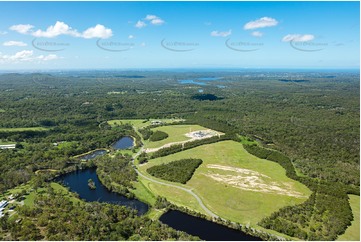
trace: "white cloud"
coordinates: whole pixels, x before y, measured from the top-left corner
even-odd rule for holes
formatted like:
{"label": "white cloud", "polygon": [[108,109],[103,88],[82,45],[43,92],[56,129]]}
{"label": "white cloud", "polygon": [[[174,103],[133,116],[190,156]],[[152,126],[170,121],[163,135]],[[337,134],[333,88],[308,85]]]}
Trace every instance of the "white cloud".
{"label": "white cloud", "polygon": [[156,25],[161,25],[165,23],[166,22],[159,17],[155,15],[147,15],[145,18],[146,21],[150,21],[151,24]]}
{"label": "white cloud", "polygon": [[232,30],[231,29],[228,31],[221,32],[219,31],[212,31],[210,35],[216,37],[226,37],[230,35],[231,35]]}
{"label": "white cloud", "polygon": [[23,34],[27,34],[33,27],[34,29],[34,26],[29,24],[20,24],[18,25],[14,25],[9,28],[9,29],[17,32]]}
{"label": "white cloud", "polygon": [[155,15],[147,15],[145,18],[145,20],[151,21],[151,20],[159,18]]}
{"label": "white cloud", "polygon": [[12,56],[8,56],[9,60],[15,61],[16,60],[20,60],[25,61],[30,60],[33,55],[33,51],[31,50],[32,51],[27,50],[23,50],[23,51],[18,52],[14,55]]}
{"label": "white cloud", "polygon": [[42,55],[38,56],[37,58],[38,60],[49,61],[58,59],[60,58],[56,55],[54,54],[50,54],[46,56]]}
{"label": "white cloud", "polygon": [[254,21],[251,21],[245,24],[244,27],[245,30],[255,29],[260,28],[276,26],[278,23],[279,22],[275,19],[268,17],[263,17]]}
{"label": "white cloud", "polygon": [[145,41],[144,43],[143,41],[140,45],[141,47],[145,47],[146,45]]}
{"label": "white cloud", "polygon": [[94,38],[100,38],[105,39],[110,37],[114,34],[112,34],[112,30],[105,27],[105,26],[98,24],[94,27],[89,28],[83,32],[82,37],[87,39]]}
{"label": "white cloud", "polygon": [[35,56],[32,50],[24,50],[19,52],[18,52],[13,55],[2,55],[4,54],[0,53],[0,63],[17,63],[22,62],[41,61],[49,61],[57,59],[59,59],[59,57],[57,55],[51,54],[44,56],[45,55]]}
{"label": "white cloud", "polygon": [[28,24],[26,25],[15,25],[10,27],[10,29],[18,32],[22,34],[30,34],[36,37],[53,38],[62,35],[68,35],[74,37],[79,37],[88,39],[91,38],[108,38],[112,36],[112,30],[102,25],[98,24],[96,26],[88,28],[88,29],[81,33],[76,30],[72,29],[70,26],[63,22],[58,21],[53,25],[49,26],[45,31],[40,29],[33,31],[34,26]]}
{"label": "white cloud", "polygon": [[136,28],[142,28],[146,26],[147,24],[144,22],[139,20],[138,22],[137,20],[137,23],[135,25]]}
{"label": "white cloud", "polygon": [[155,18],[157,19],[153,19],[149,22],[152,24],[155,25],[161,25],[165,23],[164,20],[163,20],[159,18]]}
{"label": "white cloud", "polygon": [[63,22],[57,21],[54,26],[50,26],[44,31],[39,29],[31,34],[36,37],[42,37],[51,38],[56,37],[60,35],[70,35],[76,37],[80,37],[80,34],[75,30],[74,30],[69,26]]}
{"label": "white cloud", "polygon": [[8,42],[4,42],[3,45],[4,46],[18,46],[22,47],[23,46],[27,46],[27,44],[23,42],[19,41],[6,41]]}
{"label": "white cloud", "polygon": [[252,36],[257,37],[262,37],[263,35],[263,33],[258,31],[255,31],[251,33]]}
{"label": "white cloud", "polygon": [[165,23],[165,21],[159,17],[155,15],[151,15],[149,14],[142,20],[146,20],[144,21],[139,20],[135,25],[135,27],[140,28],[142,28],[148,25],[147,24],[146,22],[149,22],[149,24],[154,25],[161,25]]}
{"label": "white cloud", "polygon": [[129,35],[128,38],[128,39],[132,39],[135,38],[133,35]]}
{"label": "white cloud", "polygon": [[287,42],[291,41],[296,42],[305,42],[310,41],[314,39],[314,35],[308,34],[303,35],[299,34],[289,34],[285,36],[282,39],[283,42]]}

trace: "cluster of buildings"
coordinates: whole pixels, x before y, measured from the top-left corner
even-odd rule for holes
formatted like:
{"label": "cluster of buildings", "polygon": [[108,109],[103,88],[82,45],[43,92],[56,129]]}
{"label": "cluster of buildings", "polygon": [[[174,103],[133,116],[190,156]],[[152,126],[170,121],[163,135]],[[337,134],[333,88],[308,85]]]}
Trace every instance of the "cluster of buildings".
{"label": "cluster of buildings", "polygon": [[0,145],[0,149],[15,149],[16,148],[16,144],[10,144],[6,145]]}
{"label": "cluster of buildings", "polygon": [[202,131],[198,131],[194,133],[193,132],[193,136],[197,138],[202,138],[210,134],[209,133],[209,132]]}
{"label": "cluster of buildings", "polygon": [[9,203],[5,200],[4,200],[0,202],[0,218],[4,216],[3,213],[3,211],[8,204]]}
{"label": "cluster of buildings", "polygon": [[151,120],[151,125],[163,125],[164,123],[162,121],[158,120],[153,120],[152,122]]}

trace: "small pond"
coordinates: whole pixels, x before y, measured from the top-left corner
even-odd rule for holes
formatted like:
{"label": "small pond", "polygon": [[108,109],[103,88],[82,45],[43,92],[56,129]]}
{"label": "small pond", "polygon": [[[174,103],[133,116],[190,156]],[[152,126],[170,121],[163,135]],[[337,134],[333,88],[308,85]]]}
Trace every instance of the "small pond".
{"label": "small pond", "polygon": [[112,145],[112,148],[116,149],[116,150],[132,148],[134,144],[134,141],[132,137],[126,136],[124,137],[123,137],[117,141]]}
{"label": "small pond", "polygon": [[241,231],[229,228],[201,218],[195,217],[179,211],[171,210],[164,214],[160,217],[160,221],[164,223],[177,230],[183,231],[191,235],[198,236],[201,240],[216,241],[261,241],[261,239],[257,237],[249,235]]}
{"label": "small pond", "polygon": [[88,160],[96,158],[97,156],[101,156],[107,153],[107,150],[103,149],[98,149],[100,150],[96,150],[84,155],[78,157],[79,159],[84,160]]}
{"label": "small pond", "polygon": [[[138,211],[138,215],[145,214],[148,210],[148,205],[138,200],[134,199],[129,199],[126,197],[116,193],[109,191],[100,181],[97,176],[96,172],[96,168],[90,168],[83,170],[79,170],[65,174],[57,178],[56,177],[56,181],[61,183],[70,188],[70,190],[79,194],[80,198],[84,199],[89,202],[95,201],[108,203],[120,205],[135,209]],[[88,180],[91,179],[95,182],[96,189],[90,189],[88,185]]]}

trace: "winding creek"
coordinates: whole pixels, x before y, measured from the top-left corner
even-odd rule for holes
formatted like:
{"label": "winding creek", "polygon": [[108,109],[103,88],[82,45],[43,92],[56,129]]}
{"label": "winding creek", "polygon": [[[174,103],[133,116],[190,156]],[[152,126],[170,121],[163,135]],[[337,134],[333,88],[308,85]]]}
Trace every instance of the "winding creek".
{"label": "winding creek", "polygon": [[[138,200],[134,199],[130,199],[117,193],[112,192],[107,189],[100,181],[97,176],[96,172],[96,168],[88,168],[90,169],[79,170],[65,174],[57,178],[56,181],[61,183],[70,188],[70,190],[79,194],[80,198],[84,199],[89,202],[95,201],[108,203],[120,205],[135,209],[138,211],[138,215],[144,215],[148,210],[148,205]],[[88,180],[91,179],[94,181],[96,189],[90,189],[88,185]]]}
{"label": "winding creek", "polygon": [[179,230],[184,231],[191,235],[198,236],[200,239],[210,241],[260,241],[261,239],[257,237],[249,235],[241,231],[233,229],[227,227],[204,219],[192,216],[182,212],[174,210],[171,210],[161,216],[159,220],[164,223],[175,229]]}

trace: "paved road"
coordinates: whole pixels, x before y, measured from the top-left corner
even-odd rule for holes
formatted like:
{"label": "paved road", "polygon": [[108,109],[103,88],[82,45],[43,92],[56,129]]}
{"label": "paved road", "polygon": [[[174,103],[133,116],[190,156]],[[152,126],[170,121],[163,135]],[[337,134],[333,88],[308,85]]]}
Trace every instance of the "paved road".
{"label": "paved road", "polygon": [[133,161],[133,166],[134,170],[138,173],[139,176],[143,177],[143,178],[152,182],[170,187],[173,187],[184,191],[190,194],[197,200],[199,204],[206,213],[213,218],[218,218],[218,216],[208,209],[204,204],[198,195],[194,193],[191,189],[184,188],[184,187],[173,184],[171,184],[159,181],[145,175],[140,172],[134,164],[134,159],[140,155],[143,151],[143,149],[144,151],[143,146],[133,157],[132,163]]}

